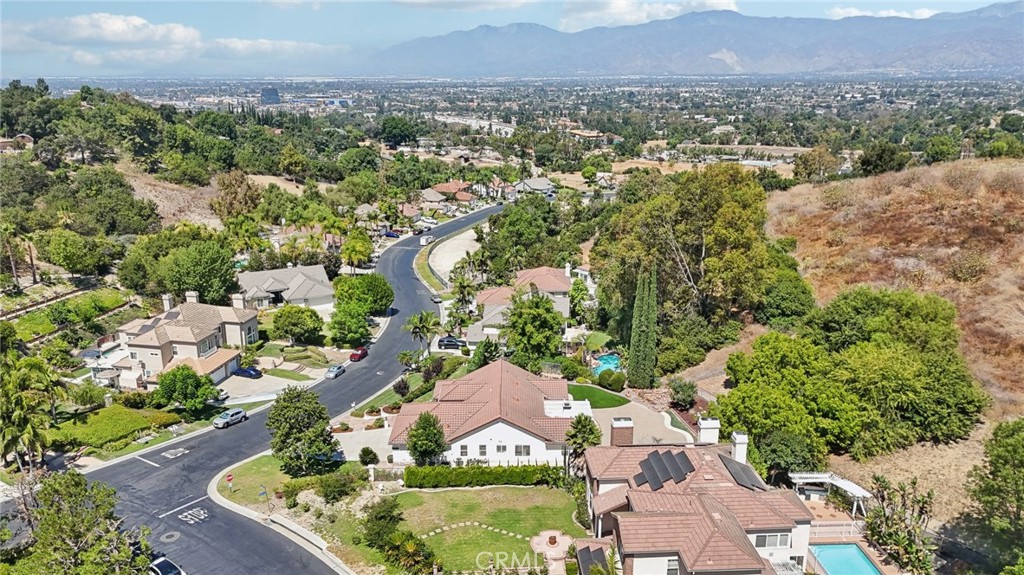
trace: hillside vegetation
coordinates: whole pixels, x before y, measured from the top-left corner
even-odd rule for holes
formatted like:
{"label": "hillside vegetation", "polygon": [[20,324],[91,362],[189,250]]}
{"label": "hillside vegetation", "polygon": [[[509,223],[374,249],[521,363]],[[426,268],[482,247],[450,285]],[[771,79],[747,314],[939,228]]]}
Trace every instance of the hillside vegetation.
{"label": "hillside vegetation", "polygon": [[[800,261],[802,276],[813,285],[820,304],[830,301],[845,288],[859,284],[893,288],[907,288],[938,294],[952,301],[957,309],[957,324],[962,332],[961,348],[970,369],[994,400],[988,418],[998,420],[1024,414],[1024,377],[1019,368],[1024,359],[1024,162],[968,160],[836,183],[817,185],[804,184],[769,197],[769,234],[797,238],[796,258]],[[844,458],[833,458],[832,466],[858,480],[869,482],[871,473],[884,470],[891,478],[917,476],[937,491],[937,520],[954,518],[968,503],[961,486],[971,465],[981,459],[981,440],[991,434],[991,424],[978,428],[968,441],[951,445],[922,444],[857,465]]]}

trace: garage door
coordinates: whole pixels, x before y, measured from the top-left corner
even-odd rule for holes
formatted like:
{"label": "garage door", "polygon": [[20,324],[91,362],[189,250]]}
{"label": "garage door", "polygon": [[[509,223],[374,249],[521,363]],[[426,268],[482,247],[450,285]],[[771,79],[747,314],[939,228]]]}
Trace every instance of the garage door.
{"label": "garage door", "polygon": [[224,366],[214,371],[210,374],[212,379],[215,384],[226,378],[226,370]]}

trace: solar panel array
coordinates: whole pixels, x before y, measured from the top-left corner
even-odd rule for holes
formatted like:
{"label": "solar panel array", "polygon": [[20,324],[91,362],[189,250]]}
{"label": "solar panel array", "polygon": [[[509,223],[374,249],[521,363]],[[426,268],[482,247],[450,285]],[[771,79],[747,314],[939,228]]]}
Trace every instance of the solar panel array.
{"label": "solar panel array", "polygon": [[601,550],[592,550],[586,546],[577,550],[577,558],[579,565],[581,575],[589,575],[591,568],[598,565],[606,574],[609,570],[605,556]]}
{"label": "solar panel array", "polygon": [[719,457],[737,484],[752,490],[766,491],[767,487],[754,470],[750,467],[740,463],[727,456],[720,454]]}
{"label": "solar panel array", "polygon": [[650,453],[645,459],[640,462],[641,473],[634,476],[634,480],[638,486],[646,484],[650,485],[653,492],[660,489],[668,482],[678,483],[684,480],[688,474],[695,470],[694,466],[685,453],[681,452],[673,453],[667,450],[662,452],[655,451]]}

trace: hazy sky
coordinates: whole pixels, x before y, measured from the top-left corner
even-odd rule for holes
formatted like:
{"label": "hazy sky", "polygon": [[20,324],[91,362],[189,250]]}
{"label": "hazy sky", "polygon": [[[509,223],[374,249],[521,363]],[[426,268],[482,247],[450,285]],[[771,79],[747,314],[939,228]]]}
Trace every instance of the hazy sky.
{"label": "hazy sky", "polygon": [[438,35],[486,24],[497,26],[518,22],[533,22],[571,33],[591,27],[636,24],[698,10],[727,9],[754,16],[837,18],[864,15],[922,18],[938,12],[971,10],[992,3],[939,0],[876,2],[851,1],[677,0],[405,0],[349,1],[340,0],[188,1],[57,2],[44,0],[20,1],[0,0],[2,47],[0,77],[109,76],[254,75],[271,76],[330,75],[359,54],[418,37]]}

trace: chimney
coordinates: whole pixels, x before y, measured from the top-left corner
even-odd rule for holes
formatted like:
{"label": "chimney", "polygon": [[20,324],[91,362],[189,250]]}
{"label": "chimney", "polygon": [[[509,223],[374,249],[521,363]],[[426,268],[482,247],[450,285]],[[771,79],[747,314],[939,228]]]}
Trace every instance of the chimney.
{"label": "chimney", "polygon": [[719,439],[720,421],[716,418],[702,418],[698,419],[698,438],[697,443],[702,444],[717,444]]}
{"label": "chimney", "polygon": [[198,303],[198,292],[194,291],[186,291],[184,295],[185,295],[185,299],[187,303]]}
{"label": "chimney", "polygon": [[243,294],[232,294],[231,299],[232,307],[241,309],[245,309],[245,300]]}
{"label": "chimney", "polygon": [[570,262],[566,262],[564,268],[564,272],[566,277],[571,277],[571,264]]}
{"label": "chimney", "polygon": [[161,296],[164,312],[169,311],[174,307],[174,300],[173,295],[168,293]]}
{"label": "chimney", "polygon": [[731,434],[732,444],[732,458],[736,461],[743,464],[747,464],[747,452],[749,440],[748,436],[746,433],[739,431],[735,431]]}
{"label": "chimney", "polygon": [[614,417],[611,424],[611,429],[610,444],[615,447],[633,445],[634,427],[633,420],[629,417]]}

